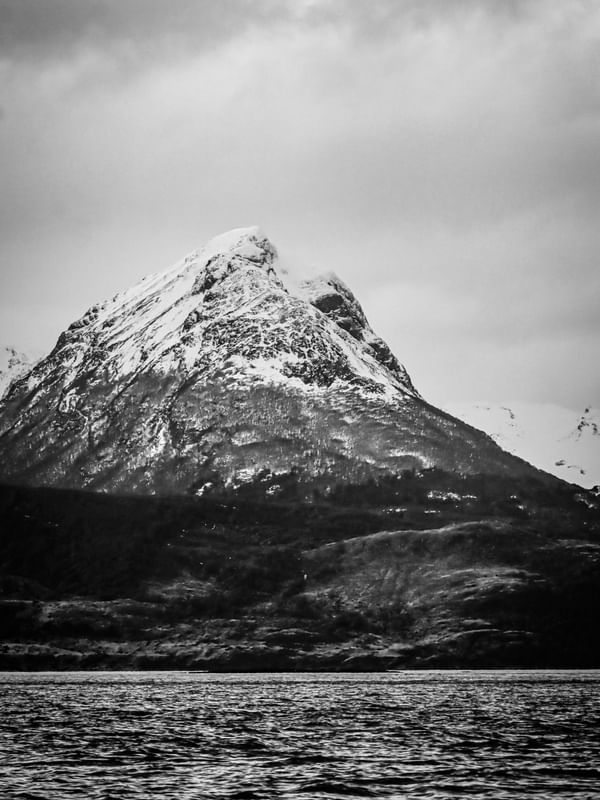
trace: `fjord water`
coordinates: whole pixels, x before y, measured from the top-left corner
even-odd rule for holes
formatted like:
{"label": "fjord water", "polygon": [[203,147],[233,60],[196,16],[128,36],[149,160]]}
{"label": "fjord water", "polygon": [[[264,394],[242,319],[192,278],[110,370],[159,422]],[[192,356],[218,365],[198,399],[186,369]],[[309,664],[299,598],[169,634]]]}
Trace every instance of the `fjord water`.
{"label": "fjord water", "polygon": [[366,674],[23,673],[0,673],[0,795],[4,800],[81,798],[109,800],[148,798],[187,800],[194,798],[434,798],[600,798],[600,672],[422,672]]}

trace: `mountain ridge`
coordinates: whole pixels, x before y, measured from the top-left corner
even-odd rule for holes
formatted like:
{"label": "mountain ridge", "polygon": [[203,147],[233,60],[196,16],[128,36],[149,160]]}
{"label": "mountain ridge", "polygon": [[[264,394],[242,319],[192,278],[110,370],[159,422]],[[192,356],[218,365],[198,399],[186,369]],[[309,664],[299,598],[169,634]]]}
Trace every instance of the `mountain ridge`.
{"label": "mountain ridge", "polygon": [[437,467],[464,472],[535,475],[535,469],[498,448],[488,436],[427,403],[415,389],[405,369],[369,325],[362,308],[348,287],[332,273],[303,281],[278,260],[277,250],[257,226],[223,233],[169,268],[94,306],[62,333],[51,353],[11,386],[0,407],[0,453],[5,481],[113,491],[202,493],[257,480],[259,475],[294,473],[309,489],[325,489],[340,481],[358,482],[407,469]]}

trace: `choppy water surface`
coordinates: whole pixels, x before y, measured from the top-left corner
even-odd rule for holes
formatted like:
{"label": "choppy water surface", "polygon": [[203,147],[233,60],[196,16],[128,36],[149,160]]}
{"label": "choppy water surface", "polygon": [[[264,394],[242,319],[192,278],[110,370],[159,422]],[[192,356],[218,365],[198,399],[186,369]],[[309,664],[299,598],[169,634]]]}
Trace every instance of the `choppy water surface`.
{"label": "choppy water surface", "polygon": [[193,798],[483,798],[600,798],[600,672],[525,673],[479,672],[410,672],[381,674],[219,675],[184,673],[0,673],[0,795],[3,800],[73,798],[99,799],[150,798],[186,800]]}

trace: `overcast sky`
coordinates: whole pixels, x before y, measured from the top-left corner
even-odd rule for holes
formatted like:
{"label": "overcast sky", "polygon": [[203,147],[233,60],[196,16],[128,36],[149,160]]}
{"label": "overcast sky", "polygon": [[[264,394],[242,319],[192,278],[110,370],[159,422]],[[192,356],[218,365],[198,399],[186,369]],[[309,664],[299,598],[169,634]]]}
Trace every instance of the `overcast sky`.
{"label": "overcast sky", "polygon": [[436,405],[455,400],[530,400],[571,406],[600,405],[600,2],[593,0],[121,0],[0,0],[0,342],[36,351],[49,351],[61,330],[93,303],[176,261],[214,235],[234,227],[260,224],[279,248],[324,269],[334,269],[357,294],[375,330],[387,340],[424,396]]}

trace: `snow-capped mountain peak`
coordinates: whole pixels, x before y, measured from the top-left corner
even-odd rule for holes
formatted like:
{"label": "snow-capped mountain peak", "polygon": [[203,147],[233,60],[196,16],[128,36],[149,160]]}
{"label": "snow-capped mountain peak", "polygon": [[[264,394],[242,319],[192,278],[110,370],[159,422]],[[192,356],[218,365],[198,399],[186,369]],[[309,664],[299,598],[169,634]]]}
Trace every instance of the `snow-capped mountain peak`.
{"label": "snow-capped mountain peak", "polygon": [[360,305],[349,288],[333,272],[306,276],[279,256],[275,247],[259,227],[236,229],[215,238],[162,273],[154,274],[90,309],[61,335],[51,353],[11,387],[0,406],[0,458],[5,478],[54,484],[145,491],[202,491],[206,483],[247,481],[262,471],[280,473],[360,480],[370,475],[436,465],[458,471],[526,472],[529,468],[498,449],[489,438],[423,402],[402,365],[371,328]]}
{"label": "snow-capped mountain peak", "polygon": [[[348,288],[332,273],[318,278],[290,281],[285,268],[281,268],[275,248],[259,227],[237,229],[216,237],[165,272],[151,276],[108,301],[92,307],[61,336],[53,352],[54,360],[40,369],[53,369],[52,379],[62,382],[64,392],[79,377],[84,366],[102,359],[105,376],[113,381],[140,373],[182,371],[186,374],[219,370],[250,374],[270,380],[293,380],[306,389],[330,385],[335,381],[361,382],[363,391],[417,394],[407,374],[383,342],[372,331],[362,309]],[[29,376],[30,390],[39,382],[41,371]],[[265,325],[269,326],[272,335],[264,336]]]}

